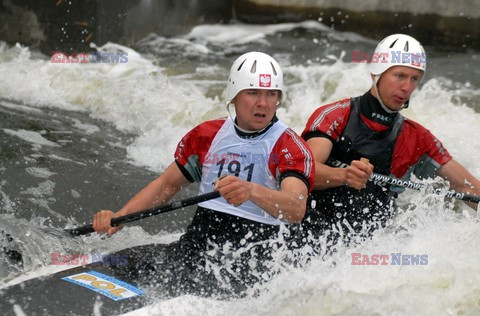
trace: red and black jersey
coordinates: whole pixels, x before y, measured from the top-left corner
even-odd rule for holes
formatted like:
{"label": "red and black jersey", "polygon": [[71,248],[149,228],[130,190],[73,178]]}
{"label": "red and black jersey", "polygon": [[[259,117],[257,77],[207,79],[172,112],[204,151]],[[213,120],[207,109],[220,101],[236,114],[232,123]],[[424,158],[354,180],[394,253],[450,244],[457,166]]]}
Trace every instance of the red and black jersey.
{"label": "red and black jersey", "polygon": [[[285,177],[292,176],[297,177],[304,181],[310,192],[313,188],[314,178],[314,169],[313,158],[310,150],[303,139],[288,127],[279,138],[272,149],[271,157],[276,159],[268,159],[268,168],[279,184]],[[225,118],[203,122],[194,128],[182,138],[177,147],[174,158],[187,179],[192,182],[199,182],[202,175],[202,169],[205,159],[209,159],[209,150],[213,140],[218,132],[225,122]]]}
{"label": "red and black jersey", "polygon": [[[432,135],[431,132],[419,124],[405,117],[394,146],[391,160],[390,173],[400,178],[404,176],[410,168],[418,162],[422,156],[427,155],[440,166],[453,159],[439,140]],[[313,137],[327,137],[332,141],[334,147],[341,137],[346,127],[349,120],[352,107],[351,104],[352,99],[345,99],[340,101],[325,105],[319,108],[311,115],[301,136],[306,140]],[[387,127],[383,125],[370,120],[361,114],[362,121],[366,125],[373,131],[380,133],[384,132]]]}

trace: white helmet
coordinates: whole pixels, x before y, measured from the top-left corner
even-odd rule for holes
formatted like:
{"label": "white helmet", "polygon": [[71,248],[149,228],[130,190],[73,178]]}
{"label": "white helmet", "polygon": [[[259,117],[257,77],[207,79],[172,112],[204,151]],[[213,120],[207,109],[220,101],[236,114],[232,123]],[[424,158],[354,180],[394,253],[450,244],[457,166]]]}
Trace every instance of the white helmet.
{"label": "white helmet", "polygon": [[370,72],[374,75],[380,75],[388,69],[394,66],[405,66],[421,70],[421,71],[425,72],[426,68],[426,54],[424,49],[418,41],[409,35],[399,34],[395,34],[387,37],[378,44],[374,52],[373,57],[376,59],[370,63]]}
{"label": "white helmet", "polygon": [[242,55],[235,60],[231,68],[227,84],[226,98],[228,103],[230,103],[240,91],[247,89],[257,89],[280,90],[282,100],[284,96],[283,73],[278,63],[270,56],[264,53],[258,52],[250,52]]}
{"label": "white helmet", "polygon": [[[409,35],[401,34],[394,34],[383,39],[377,46],[372,56],[372,59],[370,63],[370,71],[374,76],[374,82],[373,86],[376,92],[377,97],[383,109],[388,113],[393,113],[397,112],[386,107],[380,97],[378,90],[378,80],[385,71],[394,66],[405,66],[423,71],[423,74],[420,79],[423,79],[426,69],[426,54],[422,45],[415,39]],[[403,109],[409,107],[409,99],[401,108]]]}

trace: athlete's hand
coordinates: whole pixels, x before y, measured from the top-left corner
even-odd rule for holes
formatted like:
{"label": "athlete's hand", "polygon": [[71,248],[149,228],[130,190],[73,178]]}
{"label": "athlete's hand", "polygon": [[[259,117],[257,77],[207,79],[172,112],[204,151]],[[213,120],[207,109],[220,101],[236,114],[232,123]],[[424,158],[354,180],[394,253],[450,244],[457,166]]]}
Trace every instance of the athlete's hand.
{"label": "athlete's hand", "polygon": [[366,161],[353,160],[350,166],[346,168],[346,185],[359,190],[365,188],[368,181],[370,177],[373,172],[373,165]]}
{"label": "athlete's hand", "polygon": [[232,204],[237,207],[246,201],[249,200],[252,194],[252,183],[240,179],[234,176],[229,175],[224,177],[219,178],[215,183],[214,190],[218,190],[223,198],[228,202],[226,203]]}
{"label": "athlete's hand", "polygon": [[100,234],[103,233],[109,233],[107,234],[112,235],[114,234],[119,230],[123,228],[123,225],[117,226],[118,227],[113,227],[109,224],[111,224],[112,217],[113,218],[117,217],[114,212],[113,212],[109,210],[102,210],[100,211],[94,215],[93,222],[92,226],[95,231]]}

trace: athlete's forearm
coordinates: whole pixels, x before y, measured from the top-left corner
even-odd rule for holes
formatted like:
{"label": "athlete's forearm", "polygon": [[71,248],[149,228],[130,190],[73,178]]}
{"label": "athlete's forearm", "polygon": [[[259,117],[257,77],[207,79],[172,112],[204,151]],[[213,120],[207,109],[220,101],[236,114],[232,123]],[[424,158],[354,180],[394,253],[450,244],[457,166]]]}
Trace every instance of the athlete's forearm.
{"label": "athlete's forearm", "polygon": [[321,190],[341,186],[346,184],[347,177],[345,168],[336,168],[328,166],[322,163],[316,162],[315,169],[315,181],[314,190]]}
{"label": "athlete's forearm", "polygon": [[126,215],[144,209],[150,208],[163,203],[167,202],[178,190],[174,190],[164,185],[163,183],[159,184],[157,183],[158,179],[153,181],[138,193],[126,204],[117,212],[117,215],[120,216]]}
{"label": "athlete's forearm", "polygon": [[147,185],[116,213],[117,216],[121,216],[136,212],[140,210],[147,209],[167,202],[181,189],[183,185],[187,184],[188,182],[178,168],[175,163],[172,163],[162,175]]}
{"label": "athlete's forearm", "polygon": [[311,148],[315,161],[315,179],[314,190],[321,190],[345,185],[347,180],[347,176],[345,168],[334,168],[327,165],[325,163],[330,156],[333,146],[332,141],[327,138],[319,137],[308,139],[307,144]]}
{"label": "athlete's forearm", "polygon": [[281,219],[283,221],[291,223],[297,223],[301,221],[305,215],[308,190],[301,180],[294,179],[302,183],[301,185],[297,185],[284,188],[280,191],[272,190],[258,184],[251,183],[252,189],[252,193],[250,199],[251,201],[274,217]]}
{"label": "athlete's forearm", "polygon": [[[452,159],[440,168],[438,172],[439,175],[450,183],[450,188],[456,191],[476,195],[480,195],[480,181],[475,177],[462,165],[456,161],[457,160]],[[477,204],[468,202],[467,204],[471,207],[475,209],[477,208]]]}

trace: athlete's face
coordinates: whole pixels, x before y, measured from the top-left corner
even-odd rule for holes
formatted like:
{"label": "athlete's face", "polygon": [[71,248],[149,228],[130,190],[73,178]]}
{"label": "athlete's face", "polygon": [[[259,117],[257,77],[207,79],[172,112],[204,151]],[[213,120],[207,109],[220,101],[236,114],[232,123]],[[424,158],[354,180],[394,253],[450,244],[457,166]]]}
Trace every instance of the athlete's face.
{"label": "athlete's face", "polygon": [[[408,101],[413,91],[414,91],[421,79],[423,72],[420,70],[404,66],[395,66],[390,68],[382,74],[377,84],[378,92],[385,106],[391,110],[397,111],[401,109],[404,103]],[[376,92],[372,88],[372,94],[376,97]]]}
{"label": "athlete's face", "polygon": [[238,124],[240,128],[251,131],[264,129],[272,119],[275,113],[280,97],[280,90],[274,90],[252,89],[247,89],[239,92],[233,101],[236,111]]}

